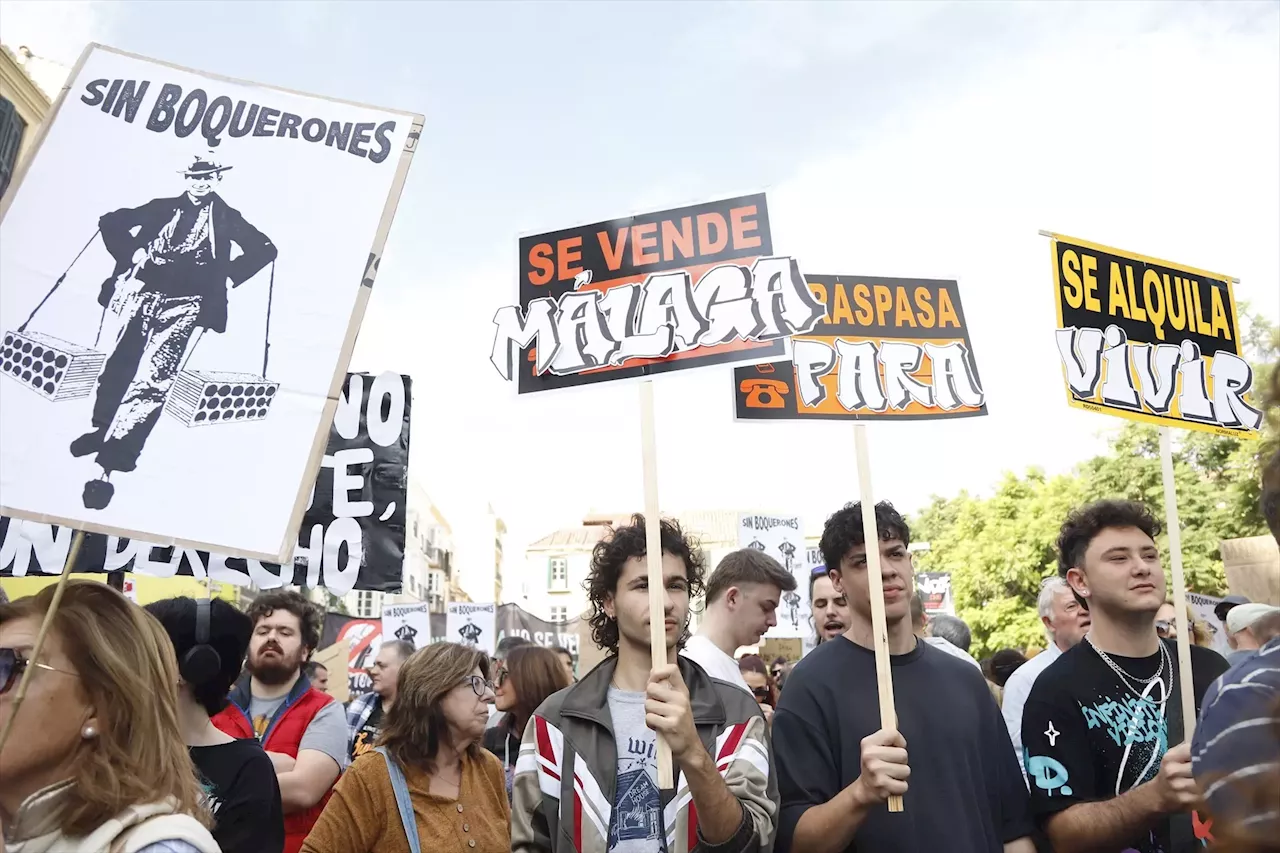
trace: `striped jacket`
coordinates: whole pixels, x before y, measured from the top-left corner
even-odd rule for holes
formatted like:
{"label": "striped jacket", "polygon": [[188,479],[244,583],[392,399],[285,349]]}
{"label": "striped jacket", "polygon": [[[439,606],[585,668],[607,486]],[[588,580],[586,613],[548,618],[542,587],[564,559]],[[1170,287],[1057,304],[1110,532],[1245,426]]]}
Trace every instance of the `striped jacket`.
{"label": "striped jacket", "polygon": [[[617,658],[609,657],[576,684],[551,696],[541,705],[525,729],[514,779],[511,828],[513,853],[607,853],[618,762],[607,697]],[[771,850],[778,806],[777,782],[763,717],[754,697],[735,686],[711,678],[695,663],[680,655],[680,672],[689,690],[692,715],[703,744],[716,758],[717,768],[744,809],[744,822],[734,837],[713,849],[718,853],[760,853]],[[677,763],[674,791],[661,792],[661,826],[666,834],[666,853],[688,853],[698,848],[712,850],[699,836],[696,807]]]}

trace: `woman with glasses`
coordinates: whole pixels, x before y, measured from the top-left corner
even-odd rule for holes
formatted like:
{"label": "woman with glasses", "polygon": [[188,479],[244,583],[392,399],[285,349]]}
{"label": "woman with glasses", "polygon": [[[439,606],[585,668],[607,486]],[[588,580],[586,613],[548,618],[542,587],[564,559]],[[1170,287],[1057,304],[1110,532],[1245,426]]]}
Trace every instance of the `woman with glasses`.
{"label": "woman with glasses", "polygon": [[511,796],[515,768],[526,723],[546,698],[571,685],[571,680],[557,652],[543,647],[529,645],[511,649],[503,665],[497,670],[495,704],[497,710],[505,713],[501,723],[485,732],[483,746],[502,760],[505,772],[507,796]]}
{"label": "woman with glasses", "polygon": [[776,684],[770,675],[762,658],[758,655],[748,654],[741,657],[738,661],[740,671],[757,702],[760,706],[767,722],[771,723],[773,712],[777,705],[778,695]]}
{"label": "woman with glasses", "polygon": [[302,847],[302,853],[505,853],[510,850],[510,810],[499,760],[480,747],[493,695],[486,654],[474,647],[442,642],[423,647],[400,665],[395,702],[387,712],[373,750],[358,757],[336,785],[333,795]]}
{"label": "woman with glasses", "polygon": [[55,592],[51,585],[35,596],[0,605],[0,727],[15,713],[14,698],[24,672],[31,674],[27,691],[0,752],[0,817],[7,853],[96,853],[126,849],[132,853],[219,853],[209,829],[210,817],[180,729],[178,702],[179,671],[174,649],[160,625],[151,616],[104,583],[70,580],[54,615],[38,657],[33,658],[33,647]]}

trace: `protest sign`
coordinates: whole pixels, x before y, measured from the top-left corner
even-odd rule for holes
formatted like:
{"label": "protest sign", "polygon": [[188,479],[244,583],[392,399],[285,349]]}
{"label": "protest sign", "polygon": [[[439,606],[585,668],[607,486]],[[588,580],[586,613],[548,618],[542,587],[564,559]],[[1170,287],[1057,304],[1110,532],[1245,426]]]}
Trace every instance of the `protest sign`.
{"label": "protest sign", "polygon": [[782,356],[784,337],[809,331],[821,315],[821,308],[804,284],[795,258],[774,255],[764,194],[757,194],[570,228],[520,239],[518,305],[502,307],[494,316],[495,332],[491,361],[506,381],[516,378],[520,394],[662,373],[668,371]]}
{"label": "protest sign", "polygon": [[422,117],[238,81],[92,45],[83,54],[0,210],[0,470],[1,511],[8,516],[123,537],[275,561],[290,557],[396,204],[421,128]]}
{"label": "protest sign", "polygon": [[[265,589],[289,585],[321,586],[338,596],[356,589],[398,593],[402,587],[411,406],[411,379],[406,376],[386,372],[376,377],[350,373],[331,428],[329,446],[300,530],[293,563],[288,571],[277,564],[99,534],[86,535],[73,572],[125,571],[161,577],[192,576]],[[60,573],[66,560],[73,532],[70,528],[0,517],[0,577]]]}
{"label": "protest sign", "polygon": [[399,640],[410,643],[416,650],[440,639],[433,635],[430,607],[424,602],[403,604],[384,605],[382,612],[382,627],[387,640]]}
{"label": "protest sign", "polygon": [[562,622],[552,622],[538,618],[514,604],[503,604],[497,608],[495,644],[510,636],[517,636],[543,647],[554,647],[568,650],[577,660],[580,644],[578,631],[581,620],[577,618]]}
{"label": "protest sign", "polygon": [[1211,643],[1210,647],[1225,657],[1232,650],[1228,642],[1226,627],[1217,617],[1214,608],[1222,602],[1222,598],[1188,592],[1186,596],[1187,602],[1196,620],[1202,622],[1210,632],[1211,638]]}
{"label": "protest sign", "polygon": [[954,614],[954,608],[951,591],[951,577],[949,573],[941,572],[915,572],[915,579],[916,590],[921,599],[925,615],[932,615],[938,613]]}
{"label": "protest sign", "polygon": [[757,514],[740,514],[738,521],[738,544],[740,548],[750,548],[761,551],[779,562],[796,579],[796,590],[782,593],[777,613],[777,624],[766,632],[765,637],[802,637],[809,631],[811,624],[810,604],[808,597],[808,572],[802,520],[796,516],[776,516]]}
{"label": "protest sign", "polygon": [[496,604],[490,603],[449,602],[447,606],[447,615],[445,636],[448,641],[477,647],[491,655],[495,654],[496,642]]}
{"label": "protest sign", "polygon": [[367,671],[376,657],[382,641],[382,622],[376,619],[362,619],[331,612],[326,614],[321,644],[322,649],[345,641],[350,649],[347,666],[348,692],[351,698],[371,690],[371,682]]}
{"label": "protest sign", "polygon": [[792,337],[792,359],[736,368],[734,378],[735,416],[744,420],[864,419],[911,420],[980,416],[988,412],[956,281],[809,274],[804,277],[814,296],[824,304],[824,316],[810,333]]}
{"label": "protest sign", "polygon": [[1055,336],[1070,406],[1143,422],[1207,431],[1222,435],[1255,437],[1263,419],[1260,411],[1248,401],[1254,385],[1253,371],[1243,356],[1231,277],[1073,238],[1042,232],[1050,237],[1057,324]]}

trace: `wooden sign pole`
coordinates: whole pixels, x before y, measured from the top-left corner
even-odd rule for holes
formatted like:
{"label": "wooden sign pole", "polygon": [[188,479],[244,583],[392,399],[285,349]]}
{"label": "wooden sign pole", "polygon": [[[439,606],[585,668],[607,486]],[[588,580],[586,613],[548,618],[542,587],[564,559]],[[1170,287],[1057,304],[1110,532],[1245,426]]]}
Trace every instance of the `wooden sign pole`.
{"label": "wooden sign pole", "polygon": [[[30,655],[31,662],[38,661],[48,633],[77,559],[86,533],[82,530],[76,530],[71,543],[67,558],[51,599],[49,608],[43,619]],[[37,666],[26,666],[13,699],[11,710],[0,736],[0,754],[2,754],[28,689],[30,680]]]}
{"label": "wooden sign pole", "polygon": [[[879,537],[872,486],[867,437],[865,423],[857,422],[854,426],[856,455],[868,575],[867,583],[871,606],[878,693],[882,728],[896,729],[897,722],[892,683],[891,666],[887,637],[887,623],[884,600]],[[887,808],[891,812],[903,812],[903,801],[900,795],[890,795]]]}
{"label": "wooden sign pole", "polygon": [[[641,430],[646,540],[646,560],[650,609],[652,666],[656,669],[669,663],[667,649],[665,622],[665,585],[663,576],[660,517],[659,508],[653,385],[649,378],[640,382]],[[674,787],[673,761],[670,746],[659,733],[656,738],[656,753],[659,786],[662,791]]]}
{"label": "wooden sign pole", "polygon": [[1190,626],[1188,622],[1184,575],[1181,548],[1180,526],[1177,508],[1171,440],[1171,428],[1161,427],[1159,433],[1166,516],[1172,576],[1173,603],[1177,628],[1177,647],[1179,684],[1183,713],[1185,742],[1190,742],[1196,723],[1196,716],[1191,665],[1190,642]]}

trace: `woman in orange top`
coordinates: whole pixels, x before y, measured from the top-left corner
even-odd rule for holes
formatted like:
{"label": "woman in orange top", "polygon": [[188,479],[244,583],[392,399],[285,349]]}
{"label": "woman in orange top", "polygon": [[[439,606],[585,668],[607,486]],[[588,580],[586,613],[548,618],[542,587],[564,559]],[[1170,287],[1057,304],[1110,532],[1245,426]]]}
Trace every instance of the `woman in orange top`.
{"label": "woman in orange top", "polygon": [[[397,698],[387,715],[375,749],[357,758],[335,787],[332,797],[303,845],[302,853],[505,853],[510,850],[510,812],[500,760],[480,747],[488,716],[488,704],[493,698],[486,654],[474,648],[451,643],[435,643],[416,652],[402,664],[397,683]],[[400,772],[405,780],[417,838],[408,839],[392,780]]]}

